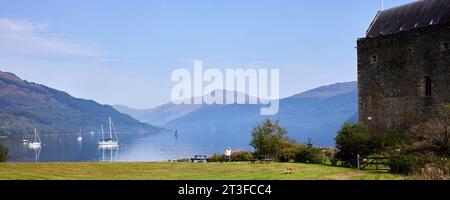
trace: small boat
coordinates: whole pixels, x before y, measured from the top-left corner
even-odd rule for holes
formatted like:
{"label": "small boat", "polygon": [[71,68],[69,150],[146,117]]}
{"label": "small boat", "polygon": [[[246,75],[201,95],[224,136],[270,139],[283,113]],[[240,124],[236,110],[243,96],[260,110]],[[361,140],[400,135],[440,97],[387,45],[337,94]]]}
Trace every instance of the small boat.
{"label": "small boat", "polygon": [[25,133],[22,140],[21,140],[23,144],[28,144],[29,142],[27,133],[25,131]]}
{"label": "small boat", "polygon": [[[114,127],[112,121],[111,117],[109,117],[109,138],[106,138],[105,140],[103,126],[102,124],[101,129],[101,139],[98,143],[100,147],[115,147],[119,145],[118,137]],[[114,132],[115,140],[114,140],[113,136],[113,132]]]}
{"label": "small boat", "polygon": [[32,148],[41,147],[41,141],[38,133],[36,127],[34,130],[34,139],[29,142],[28,145],[28,146]]}
{"label": "small boat", "polygon": [[81,128],[80,130],[78,138],[77,136],[77,141],[81,142],[83,140]]}

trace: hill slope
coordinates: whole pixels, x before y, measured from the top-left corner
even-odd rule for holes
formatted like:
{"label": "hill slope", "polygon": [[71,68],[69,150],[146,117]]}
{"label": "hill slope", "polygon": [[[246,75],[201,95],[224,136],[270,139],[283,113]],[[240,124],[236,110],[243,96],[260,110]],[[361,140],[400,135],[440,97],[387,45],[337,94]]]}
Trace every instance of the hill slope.
{"label": "hill slope", "polygon": [[113,107],[117,110],[123,113],[128,114],[138,120],[142,122],[149,123],[159,126],[164,126],[169,122],[190,113],[196,110],[202,106],[200,105],[176,105],[170,102],[170,103],[165,104],[152,109],[141,109],[143,110],[131,108],[123,105],[114,105]]}
{"label": "hill slope", "polygon": [[267,118],[274,120],[279,120],[282,125],[288,129],[288,134],[293,138],[303,141],[310,137],[316,145],[330,146],[334,146],[334,139],[337,132],[345,122],[354,117],[357,112],[357,91],[356,82],[336,84],[315,89],[290,97],[280,100],[280,109],[278,114],[273,116],[261,116],[259,113],[261,105],[216,105],[204,106],[180,118],[170,121],[166,126],[177,129],[207,129],[212,127],[223,130],[232,127],[237,127],[241,130],[246,130],[250,131],[253,126]]}
{"label": "hill slope", "polygon": [[119,112],[110,106],[106,105],[101,105],[91,100],[87,100],[75,98],[64,92],[53,89],[39,84],[28,82],[19,78],[14,74],[0,71],[0,135],[9,135],[20,134],[29,131],[33,128],[37,128],[44,133],[67,133],[74,132],[82,128],[86,131],[94,131],[98,130],[101,124],[106,124],[109,116],[113,118],[118,131],[151,132],[160,130],[159,128],[140,122],[129,116]]}
{"label": "hill slope", "polygon": [[[175,129],[208,130],[212,129],[225,130],[239,129],[241,130],[250,131],[253,126],[267,118],[274,120],[279,120],[282,125],[287,128],[290,136],[296,139],[305,141],[308,138],[312,138],[317,145],[333,146],[336,133],[345,122],[352,122],[356,120],[357,106],[357,86],[356,82],[346,82],[320,87],[309,91],[286,98],[280,100],[280,109],[278,114],[273,116],[261,116],[260,111],[261,105],[209,105],[197,106],[193,108],[188,105],[179,105],[167,104],[163,106],[155,108],[151,114],[147,115],[135,116],[137,118],[143,118],[147,119],[149,123],[162,122],[157,120],[151,121],[157,116],[172,120],[166,120],[166,126]],[[178,112],[168,112],[167,107]]]}

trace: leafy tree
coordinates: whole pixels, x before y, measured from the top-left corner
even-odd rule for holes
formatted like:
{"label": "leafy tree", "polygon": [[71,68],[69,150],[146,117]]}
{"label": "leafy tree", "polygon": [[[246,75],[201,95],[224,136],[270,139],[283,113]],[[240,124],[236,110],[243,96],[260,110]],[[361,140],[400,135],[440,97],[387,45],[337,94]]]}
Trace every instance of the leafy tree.
{"label": "leafy tree", "polygon": [[368,144],[370,140],[369,132],[366,127],[362,124],[358,124],[354,125],[346,123],[343,127],[338,133],[336,140],[336,147],[338,151],[336,155],[336,158],[342,161],[346,164],[353,166],[356,166],[357,160],[357,155],[360,154],[360,156],[367,156],[371,153],[370,148]]}
{"label": "leafy tree", "polygon": [[[394,155],[397,155],[415,150],[415,145],[413,145],[416,140],[409,133],[393,132],[369,132],[365,125],[360,123],[355,125],[345,124],[339,132],[336,138],[336,147],[337,151],[335,158],[342,161],[344,165],[356,167],[357,163],[357,156],[358,154],[363,158],[372,155],[383,155],[395,159]],[[402,164],[406,164],[409,162],[404,162]]]}
{"label": "leafy tree", "polygon": [[296,153],[295,162],[304,163],[318,164],[323,163],[324,157],[325,156],[319,148],[309,147],[311,146],[307,146],[303,148],[300,148],[298,152]]}
{"label": "leafy tree", "polygon": [[8,158],[8,149],[0,145],[0,162],[5,162]]}
{"label": "leafy tree", "polygon": [[253,129],[252,134],[252,140],[250,144],[255,150],[257,155],[278,156],[282,150],[284,142],[287,140],[287,133],[286,129],[281,126],[277,120],[275,123],[267,119],[261,124],[256,125]]}
{"label": "leafy tree", "polygon": [[286,162],[295,161],[297,152],[298,152],[302,149],[306,148],[304,145],[292,140],[287,139],[282,141],[282,148],[278,157],[280,162]]}

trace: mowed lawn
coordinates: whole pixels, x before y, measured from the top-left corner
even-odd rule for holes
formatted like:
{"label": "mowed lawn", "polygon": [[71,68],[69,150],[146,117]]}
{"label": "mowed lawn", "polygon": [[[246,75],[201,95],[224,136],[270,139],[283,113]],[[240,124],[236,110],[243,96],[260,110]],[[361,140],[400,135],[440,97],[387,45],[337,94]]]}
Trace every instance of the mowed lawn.
{"label": "mowed lawn", "polygon": [[[380,171],[364,171],[330,166],[289,163],[257,164],[252,164],[244,162],[236,163],[149,163],[0,163],[0,180],[64,180],[392,180],[401,179],[403,177]],[[286,174],[285,170],[292,167],[295,170],[295,174]]]}

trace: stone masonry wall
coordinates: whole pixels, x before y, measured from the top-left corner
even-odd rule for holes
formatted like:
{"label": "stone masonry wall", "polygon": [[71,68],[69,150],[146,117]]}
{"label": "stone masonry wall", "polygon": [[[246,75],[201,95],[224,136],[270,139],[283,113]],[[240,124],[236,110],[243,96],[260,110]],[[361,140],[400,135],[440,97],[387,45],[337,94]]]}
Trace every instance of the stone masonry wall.
{"label": "stone masonry wall", "polygon": [[[358,39],[358,77],[359,99],[359,117],[361,121],[368,125],[371,130],[386,130],[397,131],[406,130],[416,123],[434,118],[438,108],[441,104],[450,102],[450,25],[446,24],[396,34],[371,38]],[[429,77],[431,81],[431,96],[426,96],[426,82],[425,77]]]}

